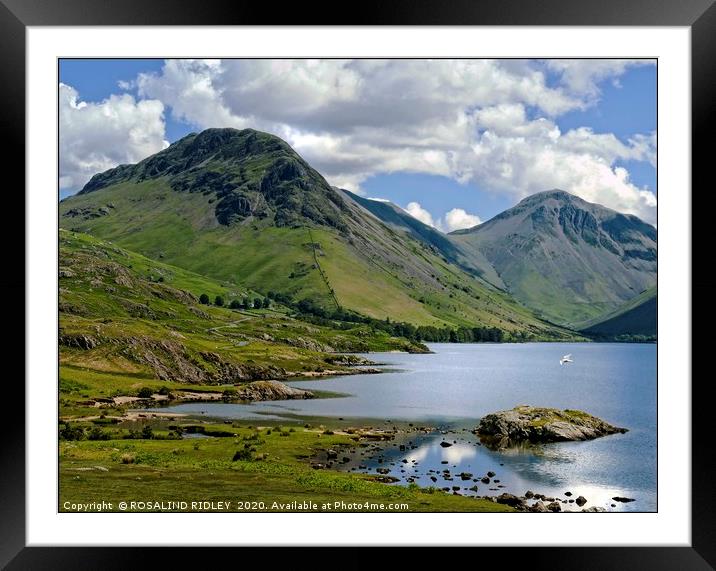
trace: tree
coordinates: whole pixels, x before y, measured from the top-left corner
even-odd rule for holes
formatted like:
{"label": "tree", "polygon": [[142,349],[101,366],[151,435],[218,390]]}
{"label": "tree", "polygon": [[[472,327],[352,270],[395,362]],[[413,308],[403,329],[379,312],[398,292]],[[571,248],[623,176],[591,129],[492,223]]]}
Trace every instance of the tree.
{"label": "tree", "polygon": [[209,305],[210,301],[210,300],[209,296],[205,293],[202,293],[199,298],[200,303],[205,305]]}
{"label": "tree", "polygon": [[271,304],[270,300],[267,296],[263,301],[263,308],[269,308]]}
{"label": "tree", "polygon": [[242,307],[242,303],[237,299],[235,299],[231,301],[230,306],[231,309],[239,309]]}
{"label": "tree", "polygon": [[141,434],[141,438],[144,439],[152,439],[154,438],[154,434],[150,425],[145,425],[142,430]]}
{"label": "tree", "polygon": [[262,307],[262,300],[259,298],[255,298],[253,302],[253,307],[256,309],[258,309]]}
{"label": "tree", "polygon": [[151,398],[153,394],[153,390],[149,387],[142,387],[138,392],[138,397],[144,399]]}
{"label": "tree", "polygon": [[218,295],[215,297],[214,304],[219,307],[223,307],[224,305],[224,300],[222,296]]}

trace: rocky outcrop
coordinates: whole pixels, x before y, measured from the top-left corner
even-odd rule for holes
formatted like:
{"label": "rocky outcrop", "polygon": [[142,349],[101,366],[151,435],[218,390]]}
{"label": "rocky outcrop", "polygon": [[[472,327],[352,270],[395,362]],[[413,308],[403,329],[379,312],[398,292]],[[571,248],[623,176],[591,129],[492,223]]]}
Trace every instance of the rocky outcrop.
{"label": "rocky outcrop", "polygon": [[213,381],[221,383],[241,381],[266,380],[273,379],[286,378],[287,374],[286,370],[280,367],[269,365],[262,365],[246,363],[240,364],[224,360],[221,356],[216,353],[210,352],[201,352],[200,355],[204,360],[212,364],[215,370],[211,377]]}
{"label": "rocky outcrop", "polygon": [[63,346],[77,348],[85,350],[89,350],[97,347],[100,343],[100,341],[94,337],[82,334],[63,334],[59,336],[59,344]]}
{"label": "rocky outcrop", "polygon": [[263,401],[268,400],[307,399],[314,398],[314,394],[308,391],[291,387],[281,382],[273,380],[268,380],[264,381],[256,381],[237,387],[236,399],[241,400]]}
{"label": "rocky outcrop", "polygon": [[525,442],[540,443],[589,440],[611,434],[627,432],[627,429],[614,426],[596,417],[581,411],[568,409],[564,410],[526,406],[518,406],[513,409],[489,414],[483,418],[474,432],[488,443],[502,447],[515,443]]}
{"label": "rocky outcrop", "polygon": [[277,340],[280,342],[292,346],[317,352],[332,352],[336,350],[333,347],[319,342],[313,339],[301,337],[292,338],[281,338]]}
{"label": "rocky outcrop", "polygon": [[333,365],[348,366],[366,366],[375,364],[373,361],[357,355],[351,354],[337,354],[324,357],[325,362]]}
{"label": "rocky outcrop", "polygon": [[237,382],[287,378],[287,374],[284,368],[268,365],[262,365],[251,363],[237,363],[223,359],[220,355],[212,352],[201,352],[197,354],[191,351],[182,343],[177,340],[169,339],[159,340],[144,336],[111,340],[122,346],[121,353],[132,361],[147,365],[152,369],[156,377],[161,380],[193,384],[232,384]]}

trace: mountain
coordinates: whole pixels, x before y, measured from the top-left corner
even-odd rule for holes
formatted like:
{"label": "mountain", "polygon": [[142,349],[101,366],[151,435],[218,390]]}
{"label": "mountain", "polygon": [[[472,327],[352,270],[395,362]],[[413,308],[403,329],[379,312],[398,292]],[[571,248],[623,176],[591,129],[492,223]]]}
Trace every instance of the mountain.
{"label": "mountain", "polygon": [[[326,374],[326,370],[348,373],[350,365],[362,362],[357,356],[341,357],[328,352],[357,352],[400,350],[419,352],[425,348],[359,322],[349,329],[326,326],[303,320],[289,308],[240,287],[231,287],[172,265],[153,260],[94,237],[61,229],[59,233],[59,286],[60,402],[61,414],[78,412],[77,407],[83,407],[86,415],[96,411],[86,408],[89,395],[106,399],[119,395],[135,396],[140,387],[176,389],[186,384],[208,387],[241,381],[290,379],[297,376]],[[261,300],[260,307],[237,308],[230,303],[244,299]],[[217,295],[224,298],[225,304],[221,308],[213,302]],[[201,294],[209,296],[211,303],[200,303]]]}
{"label": "mountain", "polygon": [[60,202],[60,227],[90,234],[146,256],[220,281],[226,288],[240,286],[267,295],[271,291],[295,302],[303,301],[310,307],[351,310],[373,318],[405,321],[417,325],[492,326],[522,338],[570,338],[574,334],[544,322],[506,293],[496,289],[452,261],[446,246],[441,249],[381,221],[353,196],[333,188],[285,142],[274,136],[250,129],[212,129],[186,136],[162,151],[134,165],[123,165],[94,176],[79,193]]}
{"label": "mountain", "polygon": [[646,290],[617,309],[588,322],[579,325],[578,328],[588,335],[600,338],[613,338],[639,337],[656,338],[657,332],[657,288],[655,286]]}
{"label": "mountain", "polygon": [[505,287],[514,297],[552,322],[570,326],[613,310],[656,283],[657,255],[657,230],[634,215],[625,215],[599,205],[589,203],[560,189],[534,194],[488,221],[473,228],[452,232],[449,237],[465,252],[472,252],[486,259],[499,277],[498,286]]}

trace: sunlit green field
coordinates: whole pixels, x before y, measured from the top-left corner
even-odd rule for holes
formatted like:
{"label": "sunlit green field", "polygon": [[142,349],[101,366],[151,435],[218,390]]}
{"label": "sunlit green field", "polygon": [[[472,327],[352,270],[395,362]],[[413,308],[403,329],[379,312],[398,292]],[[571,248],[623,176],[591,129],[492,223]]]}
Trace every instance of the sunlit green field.
{"label": "sunlit green field", "polygon": [[[311,469],[308,458],[321,450],[356,444],[360,437],[317,427],[291,426],[254,428],[218,424],[203,427],[211,434],[230,434],[224,437],[166,440],[137,440],[65,441],[60,443],[60,511],[67,511],[72,503],[111,502],[116,512],[120,502],[188,502],[191,512],[191,502],[212,501],[232,501],[229,511],[241,509],[237,502],[255,502],[253,511],[292,511],[285,505],[297,501],[315,502],[321,512],[323,504],[335,502],[385,504],[408,504],[396,509],[375,509],[366,511],[442,511],[451,512],[474,511],[502,512],[513,511],[509,507],[486,500],[454,495],[434,489],[422,489],[416,486],[398,486],[375,482],[370,475]],[[154,431],[155,437],[168,436],[166,424]],[[113,427],[106,429],[115,436],[126,434],[126,430]],[[237,452],[245,450],[245,459],[233,460]],[[274,501],[285,506],[274,508]]]}

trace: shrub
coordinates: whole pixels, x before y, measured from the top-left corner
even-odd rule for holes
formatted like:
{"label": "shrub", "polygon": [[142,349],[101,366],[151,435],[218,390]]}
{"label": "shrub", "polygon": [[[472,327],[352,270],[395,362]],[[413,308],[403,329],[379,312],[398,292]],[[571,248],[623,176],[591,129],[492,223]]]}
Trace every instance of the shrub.
{"label": "shrub", "polygon": [[141,438],[144,439],[152,439],[154,438],[154,434],[150,425],[145,425],[142,430],[141,433]]}
{"label": "shrub", "polygon": [[153,390],[149,387],[142,387],[138,392],[138,397],[144,399],[151,398],[153,394]]}
{"label": "shrub", "polygon": [[163,395],[168,396],[170,393],[171,392],[169,388],[165,386],[163,386],[157,391],[159,395]]}
{"label": "shrub", "polygon": [[235,300],[232,300],[229,307],[232,309],[241,309],[242,307],[242,303],[237,299],[233,299]]}
{"label": "shrub", "polygon": [[202,293],[199,298],[200,303],[205,305],[209,305],[210,304],[210,300],[209,296],[205,293]]}
{"label": "shrub", "polygon": [[120,422],[119,419],[115,418],[99,417],[101,418],[92,420],[93,424],[101,425],[105,425],[116,424]]}
{"label": "shrub", "polygon": [[219,307],[223,307],[224,305],[224,300],[222,296],[218,295],[215,297],[214,304]]}
{"label": "shrub", "polygon": [[231,461],[249,461],[253,460],[253,455],[250,449],[245,448],[237,451],[234,455]]}
{"label": "shrub", "polygon": [[255,309],[259,309],[262,307],[263,303],[261,299],[260,298],[256,298],[253,302],[253,306]]}
{"label": "shrub", "polygon": [[131,454],[127,453],[121,455],[120,459],[121,463],[126,464],[131,464],[135,462],[135,458],[136,457]]}
{"label": "shrub", "polygon": [[61,440],[65,440],[72,441],[77,440],[81,440],[85,437],[84,429],[80,426],[67,424],[64,428],[60,431],[59,436]]}
{"label": "shrub", "polygon": [[104,430],[99,427],[95,426],[88,431],[87,438],[89,440],[110,440],[110,434]]}

